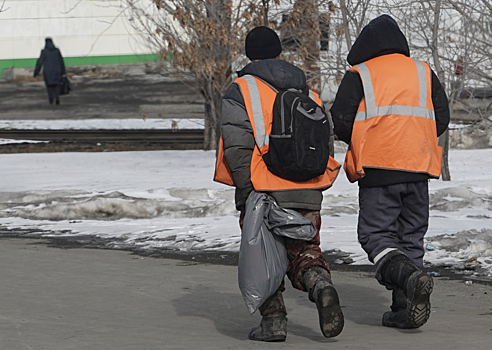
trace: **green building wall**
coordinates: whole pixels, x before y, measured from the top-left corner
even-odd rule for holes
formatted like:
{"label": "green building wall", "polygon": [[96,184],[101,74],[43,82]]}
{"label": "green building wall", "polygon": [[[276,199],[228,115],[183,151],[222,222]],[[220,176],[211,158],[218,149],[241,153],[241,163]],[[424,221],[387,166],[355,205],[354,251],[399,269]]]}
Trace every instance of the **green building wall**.
{"label": "green building wall", "polygon": [[[140,63],[145,62],[158,61],[158,55],[154,54],[146,54],[142,55],[130,55],[108,56],[73,57],[64,57],[65,66],[97,65],[121,64]],[[0,60],[0,78],[2,77],[4,69],[13,68],[28,68],[30,67],[34,68],[36,64],[37,58],[33,58],[29,59],[8,59]]]}

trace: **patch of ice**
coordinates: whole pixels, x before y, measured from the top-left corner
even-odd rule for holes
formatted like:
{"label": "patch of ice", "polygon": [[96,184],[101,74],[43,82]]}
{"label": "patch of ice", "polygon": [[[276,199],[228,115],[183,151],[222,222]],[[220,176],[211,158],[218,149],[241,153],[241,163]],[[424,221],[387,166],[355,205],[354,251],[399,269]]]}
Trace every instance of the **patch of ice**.
{"label": "patch of ice", "polygon": [[5,139],[0,139],[0,145],[14,144],[19,143],[46,143],[49,141],[45,141],[27,140],[23,140]]}

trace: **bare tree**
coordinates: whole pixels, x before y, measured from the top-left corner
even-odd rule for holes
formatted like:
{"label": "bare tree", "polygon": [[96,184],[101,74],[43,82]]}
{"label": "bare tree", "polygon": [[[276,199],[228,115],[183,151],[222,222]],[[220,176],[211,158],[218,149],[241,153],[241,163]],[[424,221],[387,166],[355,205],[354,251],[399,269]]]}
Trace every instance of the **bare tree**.
{"label": "bare tree", "polygon": [[[445,76],[441,64],[441,60],[439,54],[438,47],[439,49],[438,41],[439,27],[441,7],[441,0],[437,0],[434,4],[433,12],[434,18],[433,17],[432,34],[431,44],[430,46],[434,62],[435,67],[440,81],[443,82],[445,81]],[[442,179],[445,181],[451,181],[451,178],[448,159],[449,159],[449,128],[439,137],[439,145],[443,148],[442,163]],[[429,6],[431,5],[429,2]]]}
{"label": "bare tree", "polygon": [[322,91],[322,79],[323,73],[320,69],[320,62],[323,58],[320,55],[320,49],[325,50],[324,45],[328,45],[328,35],[331,19],[331,14],[334,10],[334,6],[332,1],[322,0],[296,0],[292,6],[284,3],[280,6],[280,13],[272,13],[272,18],[280,22],[277,27],[280,33],[283,49],[284,49],[283,58],[297,65],[305,71],[309,87],[318,93]]}
{"label": "bare tree", "polygon": [[[130,25],[141,34],[141,39],[170,67],[175,75],[181,78],[199,91],[205,100],[205,134],[204,149],[212,149],[216,147],[216,134],[218,136],[222,97],[234,77],[234,72],[246,63],[243,53],[244,47],[244,39],[249,30],[258,25],[265,25],[276,30],[282,29],[279,25],[282,14],[287,13],[294,19],[290,22],[299,29],[300,44],[296,54],[290,57],[291,61],[305,69],[310,87],[319,92],[320,73],[318,68],[319,54],[319,25],[318,0],[297,0],[293,5],[291,0],[107,0],[96,0],[107,5],[121,9],[117,17],[128,16]],[[80,4],[79,0],[68,11],[72,11]]]}
{"label": "bare tree", "polygon": [[[132,16],[134,27],[141,31],[149,44],[158,52],[163,61],[167,61],[196,87],[204,97],[206,109],[206,149],[214,148],[219,124],[222,94],[233,79],[235,70],[246,63],[243,53],[244,37],[251,28],[257,25],[266,25],[280,32],[284,48],[283,57],[305,70],[310,88],[323,94],[327,85],[332,85],[332,96],[336,89],[336,84],[348,68],[346,57],[354,40],[369,20],[383,13],[393,14],[409,41],[413,56],[426,61],[432,56],[435,70],[448,93],[451,105],[457,99],[463,87],[469,82],[492,80],[490,73],[492,69],[489,46],[491,25],[490,18],[491,6],[487,0],[442,0],[438,1],[420,0],[341,0],[337,2],[324,0],[121,0],[126,6],[124,10]],[[462,60],[463,71],[459,76],[454,73],[458,58]],[[324,44],[320,44],[321,36],[325,36]]]}
{"label": "bare tree", "polygon": [[[436,73],[444,87],[448,86],[446,72],[442,63],[443,57],[440,53],[444,52],[443,44],[444,22],[442,16],[442,0],[431,1],[423,0],[413,1],[411,2],[394,0],[396,1],[384,1],[383,8],[390,13],[397,19],[402,18],[405,20],[399,22],[400,26],[408,39],[410,48],[413,56],[426,61],[432,57]],[[442,178],[445,182],[451,180],[448,162],[449,146],[449,131],[446,130],[444,134],[439,137],[439,145],[443,147],[442,168]]]}
{"label": "bare tree", "polygon": [[[490,47],[492,23],[491,18],[492,4],[486,0],[445,0],[431,1],[427,0],[403,1],[385,1],[387,11],[394,14],[396,18],[404,19],[402,23],[403,29],[409,40],[412,52],[419,58],[425,60],[432,56],[436,72],[448,94],[452,120],[456,120],[456,113],[457,105],[465,106],[469,115],[490,126],[491,104],[483,103],[474,103],[471,98],[466,102],[460,97],[465,87],[472,99],[475,94],[473,89],[479,86],[481,92],[492,83],[492,54]],[[446,132],[440,139],[440,144],[445,148],[443,161],[447,161],[448,136]],[[443,163],[443,180],[450,180],[449,167]]]}
{"label": "bare tree", "polygon": [[216,145],[216,135],[218,135],[221,110],[221,102],[223,94],[232,81],[234,70],[244,63],[242,56],[245,35],[254,25],[267,24],[270,0],[233,1],[229,0],[125,0],[126,10],[133,18],[133,26],[143,34],[150,46],[157,50],[162,60],[168,61],[177,72],[191,81],[205,99],[205,149],[214,149]]}
{"label": "bare tree", "polygon": [[[441,0],[437,0],[435,1],[421,1],[414,6],[415,10],[420,10],[410,18],[413,18],[412,25],[415,26],[415,22],[418,21],[418,28],[422,28],[417,33],[425,44],[422,49],[430,51],[430,54],[433,59],[434,66],[441,84],[445,84],[446,78],[441,61],[441,57],[439,53],[439,36],[441,20]],[[442,177],[443,181],[450,181],[451,179],[448,162],[449,156],[449,132],[447,129],[439,138],[439,145],[443,148],[442,163]],[[452,107],[452,102],[450,104]]]}
{"label": "bare tree", "polygon": [[490,49],[490,42],[492,39],[492,5],[489,1],[483,0],[470,0],[466,1],[458,0],[442,0],[447,2],[450,9],[459,15],[460,21],[459,31],[454,31],[453,34],[457,39],[457,48],[459,51],[459,57],[463,60],[466,67],[467,79],[472,80],[485,86],[492,84],[492,53]]}
{"label": "bare tree", "polygon": [[[292,52],[284,51],[284,58],[299,66],[305,71],[310,88],[317,92],[321,92],[320,51],[320,20],[324,23],[329,23],[329,13],[335,9],[331,1],[317,0],[297,0],[292,5],[291,0],[285,0],[281,5],[280,0],[124,0],[128,11],[135,18],[134,24],[149,40],[150,44],[158,50],[163,60],[169,60],[174,68],[184,75],[191,79],[205,99],[206,116],[205,121],[205,149],[215,148],[215,142],[218,132],[221,109],[221,98],[232,80],[234,71],[245,63],[243,52],[244,38],[248,31],[256,25],[265,25],[282,32],[289,31],[294,34],[296,49]],[[320,15],[320,8],[327,9]],[[283,16],[288,19],[282,23]],[[146,6],[150,2],[152,7]]]}
{"label": "bare tree", "polygon": [[[326,66],[327,70],[332,69],[338,77],[346,69],[344,60],[353,42],[365,24],[371,19],[385,13],[392,15],[397,21],[408,40],[413,56],[425,61],[432,58],[434,68],[449,97],[451,111],[466,81],[472,76],[488,76],[491,67],[488,60],[484,58],[486,53],[490,56],[489,45],[484,44],[490,40],[490,15],[492,6],[485,0],[438,0],[434,1],[424,0],[405,1],[401,0],[339,0],[339,15],[333,17],[332,22],[338,23],[334,27],[340,28],[333,40],[333,47],[338,49],[331,51],[331,63]],[[449,137],[447,131],[439,140],[444,149],[443,158],[443,180],[450,180],[448,161]],[[456,75],[455,71],[458,58],[463,58],[462,69],[466,72]],[[479,31],[476,26],[471,26],[472,23],[482,23],[482,27]],[[470,69],[470,64],[473,60],[474,69]],[[477,36],[477,31],[483,32]],[[479,58],[477,53],[483,53]],[[489,17],[486,21],[486,13]],[[470,59],[470,54],[474,59]]]}
{"label": "bare tree", "polygon": [[10,8],[5,8],[5,0],[3,0],[2,2],[1,0],[0,7],[0,13],[5,11],[9,9]]}
{"label": "bare tree", "polygon": [[318,65],[319,57],[319,48],[320,32],[318,23],[320,16],[318,6],[318,2],[313,0],[297,0],[294,5],[288,22],[292,23],[296,27],[298,42],[297,53],[298,57],[302,63],[301,67],[306,72],[307,80],[311,89],[319,93],[321,90],[319,69]]}
{"label": "bare tree", "polygon": [[350,50],[353,43],[365,24],[367,24],[369,11],[375,6],[371,4],[375,0],[341,0],[336,3],[331,3],[330,12],[332,14],[330,20],[330,45],[324,55],[322,55],[320,65],[320,73],[326,82],[335,80],[336,84],[331,84],[333,89],[340,81],[343,75],[349,67],[346,59],[347,55]]}
{"label": "bare tree", "polygon": [[342,20],[347,47],[347,50],[350,51],[353,42],[360,32],[368,20],[367,17],[369,9],[376,6],[376,4],[371,4],[371,0],[340,0],[340,8],[342,15]]}

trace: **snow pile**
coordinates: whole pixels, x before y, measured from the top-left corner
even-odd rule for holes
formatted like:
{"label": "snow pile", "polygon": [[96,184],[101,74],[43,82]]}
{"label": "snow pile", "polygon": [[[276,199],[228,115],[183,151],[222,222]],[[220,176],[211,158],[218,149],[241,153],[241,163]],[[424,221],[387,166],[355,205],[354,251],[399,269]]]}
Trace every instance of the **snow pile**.
{"label": "snow pile", "polygon": [[468,271],[476,270],[485,275],[491,277],[492,273],[491,269],[492,263],[492,229],[483,229],[480,231],[474,229],[457,232],[453,234],[447,234],[435,236],[431,238],[429,244],[437,249],[427,252],[426,258],[432,260],[434,265],[439,266],[452,267],[459,270]]}
{"label": "snow pile", "polygon": [[480,208],[489,210],[492,210],[492,196],[486,193],[478,193],[474,191],[472,187],[453,187],[435,191],[430,198],[430,206],[431,210],[437,210],[447,212],[453,212],[465,208]]}
{"label": "snow pile", "polygon": [[[116,191],[105,193],[98,193],[59,191],[0,193],[0,201],[3,209],[0,213],[0,218],[17,217],[32,220],[48,220],[52,221],[73,220],[117,220],[125,218],[136,219],[156,218],[157,217],[178,219],[183,218],[189,218],[212,217],[235,214],[235,207],[228,197],[226,201],[225,196],[230,197],[230,193],[223,191],[215,191],[203,189],[191,190],[183,188],[166,191],[160,191],[161,198],[157,199],[149,198],[135,198]],[[152,192],[148,195],[156,194]]]}

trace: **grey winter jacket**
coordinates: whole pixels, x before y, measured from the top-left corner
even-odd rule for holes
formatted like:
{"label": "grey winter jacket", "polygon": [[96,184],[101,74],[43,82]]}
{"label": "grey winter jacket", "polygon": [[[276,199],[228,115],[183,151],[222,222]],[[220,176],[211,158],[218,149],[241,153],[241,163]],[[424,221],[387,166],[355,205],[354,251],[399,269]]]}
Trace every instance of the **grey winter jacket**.
{"label": "grey winter jacket", "polygon": [[[237,210],[244,206],[249,193],[254,189],[251,182],[250,165],[255,143],[252,126],[247,115],[244,99],[238,84],[234,83],[228,89],[223,97],[222,114],[220,127],[224,145],[224,155],[233,177],[236,186],[235,199]],[[308,94],[309,90],[304,72],[295,66],[285,61],[277,59],[268,59],[250,63],[238,72],[238,77],[248,74],[255,76],[280,89],[295,88]],[[293,209],[320,210],[323,196],[321,190],[298,190],[275,191],[267,193],[275,199],[280,207]]]}
{"label": "grey winter jacket", "polygon": [[40,56],[37,61],[34,73],[35,78],[38,74],[43,66],[43,75],[44,81],[46,85],[56,85],[60,84],[62,75],[66,74],[64,62],[60,52],[58,48],[56,48],[52,42],[47,42],[44,49],[41,52]]}

